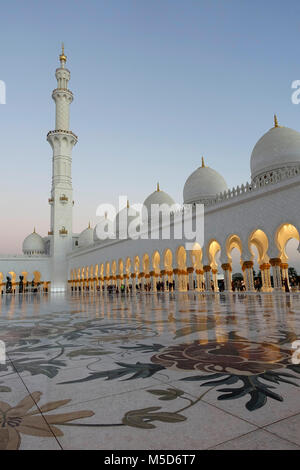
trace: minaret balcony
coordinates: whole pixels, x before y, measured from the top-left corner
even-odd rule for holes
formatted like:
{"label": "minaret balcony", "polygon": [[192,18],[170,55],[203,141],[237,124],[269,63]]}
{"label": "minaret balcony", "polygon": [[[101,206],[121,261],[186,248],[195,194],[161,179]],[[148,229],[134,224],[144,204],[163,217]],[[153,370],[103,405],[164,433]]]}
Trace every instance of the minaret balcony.
{"label": "minaret balcony", "polygon": [[64,195],[63,194],[60,198],[60,202],[63,204],[66,204],[68,201],[68,197]]}
{"label": "minaret balcony", "polygon": [[48,201],[49,204],[53,204],[54,200],[53,198],[49,198]]}
{"label": "minaret balcony", "polygon": [[60,133],[65,134],[67,134],[75,138],[76,142],[78,139],[77,135],[72,132],[73,131],[67,130],[57,129],[55,130],[49,131],[47,135],[47,137],[51,136],[52,135]]}
{"label": "minaret balcony", "polygon": [[67,88],[57,88],[53,90],[53,94],[55,92],[64,92],[66,91],[73,96],[73,95],[72,91]]}
{"label": "minaret balcony", "polygon": [[54,100],[64,98],[70,104],[72,103],[73,99],[73,94],[69,89],[65,88],[56,88],[52,93],[52,97]]}
{"label": "minaret balcony", "polygon": [[62,236],[66,236],[68,235],[68,231],[64,228],[66,227],[62,227],[62,228],[63,229],[59,230],[59,234]]}

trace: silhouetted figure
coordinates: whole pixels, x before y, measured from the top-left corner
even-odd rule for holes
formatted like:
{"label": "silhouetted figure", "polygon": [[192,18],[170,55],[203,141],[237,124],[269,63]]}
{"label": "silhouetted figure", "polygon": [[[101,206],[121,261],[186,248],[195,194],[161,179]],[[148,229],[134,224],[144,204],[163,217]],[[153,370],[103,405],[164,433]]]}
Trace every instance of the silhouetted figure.
{"label": "silhouetted figure", "polygon": [[7,277],[6,288],[6,293],[12,293],[12,285],[11,278],[9,277]]}
{"label": "silhouetted figure", "polygon": [[24,289],[24,284],[23,282],[24,276],[20,275],[19,278],[20,279],[19,284],[19,293],[23,293]]}

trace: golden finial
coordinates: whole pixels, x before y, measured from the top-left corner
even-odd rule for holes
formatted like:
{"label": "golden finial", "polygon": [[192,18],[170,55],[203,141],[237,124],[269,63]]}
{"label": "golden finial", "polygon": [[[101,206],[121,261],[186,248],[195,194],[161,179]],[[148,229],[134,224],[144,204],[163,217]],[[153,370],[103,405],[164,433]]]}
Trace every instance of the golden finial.
{"label": "golden finial", "polygon": [[204,158],[202,155],[202,163],[201,167],[204,168],[205,167]]}
{"label": "golden finial", "polygon": [[157,192],[161,191],[160,190],[159,182],[157,182]]}
{"label": "golden finial", "polygon": [[275,129],[277,127],[279,127],[278,122],[277,116],[278,115],[274,114],[274,125]]}
{"label": "golden finial", "polygon": [[90,230],[91,226],[90,221],[89,222],[88,227]]}
{"label": "golden finial", "polygon": [[36,233],[36,229],[34,225],[34,229],[33,233]]}
{"label": "golden finial", "polygon": [[127,208],[131,207],[129,205],[129,200],[127,200]]}
{"label": "golden finial", "polygon": [[65,63],[67,59],[67,58],[64,53],[64,43],[62,43],[62,51],[60,57],[59,55],[59,59],[61,63]]}

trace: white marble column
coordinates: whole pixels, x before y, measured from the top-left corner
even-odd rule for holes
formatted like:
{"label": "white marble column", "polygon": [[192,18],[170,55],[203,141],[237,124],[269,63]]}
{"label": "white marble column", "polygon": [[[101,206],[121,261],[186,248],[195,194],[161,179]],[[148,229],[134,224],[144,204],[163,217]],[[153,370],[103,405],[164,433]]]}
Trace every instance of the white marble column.
{"label": "white marble column", "polygon": [[232,292],[232,268],[230,263],[225,263],[221,265],[224,272],[224,290],[227,292]]}
{"label": "white marble column", "polygon": [[255,290],[254,285],[253,266],[253,261],[249,260],[251,261],[245,261],[243,264],[243,265],[242,269],[244,273],[244,277],[246,288],[246,290],[250,292],[254,292]]}
{"label": "white marble column", "polygon": [[273,258],[269,260],[272,267],[273,278],[274,290],[282,290],[282,284],[281,267],[280,269],[281,263],[281,259],[279,258]]}
{"label": "white marble column", "polygon": [[214,288],[214,292],[219,292],[219,289],[217,280],[217,276],[218,270],[216,269],[212,269],[213,280]]}
{"label": "white marble column", "polygon": [[210,292],[212,291],[211,282],[211,267],[207,265],[203,267],[204,272],[205,284],[205,291]]}
{"label": "white marble column", "polygon": [[194,268],[192,267],[188,267],[187,270],[188,274],[188,278],[189,290],[192,291],[194,290]]}

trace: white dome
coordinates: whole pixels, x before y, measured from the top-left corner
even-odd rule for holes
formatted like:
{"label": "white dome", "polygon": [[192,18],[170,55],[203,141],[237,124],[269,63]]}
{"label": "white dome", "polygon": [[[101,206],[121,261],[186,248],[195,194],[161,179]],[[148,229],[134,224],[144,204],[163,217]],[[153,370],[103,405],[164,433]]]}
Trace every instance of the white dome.
{"label": "white dome", "polygon": [[151,214],[151,208],[152,204],[155,204],[160,205],[165,204],[169,206],[171,206],[176,203],[175,202],[171,196],[165,192],[159,189],[159,185],[158,184],[157,189],[157,190],[152,193],[145,199],[144,204],[148,212],[148,215],[150,218]]}
{"label": "white dome", "polygon": [[93,244],[93,230],[90,226],[90,223],[88,227],[89,228],[87,228],[81,232],[79,236],[78,245],[80,248],[87,247]]}
{"label": "white dome", "polygon": [[38,234],[37,234],[34,229],[34,232],[27,236],[24,240],[22,250],[23,248],[23,253],[27,255],[35,255],[44,254],[45,252],[45,245],[42,237]]}
{"label": "white dome", "polygon": [[253,149],[251,157],[251,173],[252,179],[263,175],[271,170],[272,170],[294,166],[300,163],[300,133],[292,129],[285,127],[279,127],[276,119],[275,126],[262,136]]}
{"label": "white dome", "polygon": [[202,166],[193,172],[188,178],[184,186],[183,195],[184,203],[187,204],[194,203],[198,202],[205,203],[205,201],[215,197],[218,194],[228,190],[228,188],[225,179],[218,172],[213,169],[209,167],[205,166],[202,159]]}

